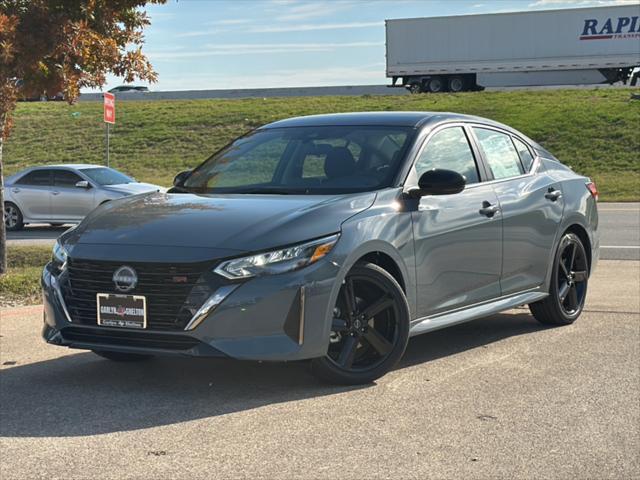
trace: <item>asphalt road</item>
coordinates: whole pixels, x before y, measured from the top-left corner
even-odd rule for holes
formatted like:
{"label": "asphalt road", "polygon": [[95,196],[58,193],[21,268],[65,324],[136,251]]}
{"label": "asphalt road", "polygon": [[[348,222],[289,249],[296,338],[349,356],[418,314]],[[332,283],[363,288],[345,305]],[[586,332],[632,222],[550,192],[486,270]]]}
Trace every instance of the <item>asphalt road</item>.
{"label": "asphalt road", "polygon": [[[349,96],[372,95],[410,95],[406,88],[389,88],[390,84],[380,85],[360,85],[338,86],[265,88],[198,90],[164,91],[154,91],[145,93],[137,92],[116,93],[118,101],[126,100],[141,101],[190,99],[221,99],[287,97],[322,96]],[[614,85],[569,85],[547,86],[499,87],[488,87],[485,91],[535,90],[533,91],[563,89],[603,89],[628,87],[620,82]],[[79,97],[79,101],[102,101],[102,93],[84,93]]]}
{"label": "asphalt road", "polygon": [[34,478],[144,478],[353,479],[370,478],[435,479],[450,478],[612,478],[640,479],[640,262],[602,261],[591,279],[587,310],[571,327],[545,328],[534,321],[525,308],[414,338],[400,366],[373,385],[357,388],[322,386],[309,374],[307,363],[276,364],[197,359],[158,359],[136,364],[111,363],[92,354],[46,345],[40,340],[41,306],[1,311],[0,366],[0,477],[4,480]]}
{"label": "asphalt road", "polygon": [[633,260],[640,260],[640,203],[599,203],[599,214],[601,238],[601,242],[600,259],[606,259]]}
{"label": "asphalt road", "polygon": [[[599,207],[601,226],[601,259],[640,260],[640,203],[601,203]],[[45,225],[27,226],[23,231],[8,233],[8,245],[52,244],[59,235],[65,231],[64,227],[53,228]]]}

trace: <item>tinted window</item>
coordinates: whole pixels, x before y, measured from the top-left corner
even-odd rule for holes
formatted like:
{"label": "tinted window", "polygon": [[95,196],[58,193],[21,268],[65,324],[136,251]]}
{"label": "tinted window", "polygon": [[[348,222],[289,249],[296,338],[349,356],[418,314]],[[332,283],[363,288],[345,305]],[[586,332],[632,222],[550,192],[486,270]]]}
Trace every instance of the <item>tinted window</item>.
{"label": "tinted window", "polygon": [[193,172],[184,183],[184,189],[199,192],[322,194],[365,191],[388,187],[397,173],[405,152],[413,137],[414,130],[409,127],[377,126],[319,126],[306,127],[275,128],[256,131],[236,141],[229,147],[215,154]]}
{"label": "tinted window", "polygon": [[527,146],[521,141],[514,137],[513,140],[520,157],[522,163],[524,167],[525,171],[529,171],[533,163],[533,157],[530,152]]}
{"label": "tinted window", "polygon": [[451,127],[443,130],[435,134],[430,140],[418,159],[416,165],[418,178],[427,171],[435,168],[451,170],[458,172],[466,178],[467,184],[477,183],[479,179],[476,165],[472,151],[465,133],[463,127]]}
{"label": "tinted window", "polygon": [[35,170],[22,177],[17,183],[23,185],[46,186],[50,185],[50,170]]}
{"label": "tinted window", "polygon": [[493,130],[474,127],[474,131],[477,137],[483,152],[495,179],[500,179],[520,175],[524,172],[517,152],[509,135]]}
{"label": "tinted window", "polygon": [[207,188],[222,187],[232,187],[244,185],[248,183],[256,183],[258,184],[271,182],[277,166],[282,156],[287,145],[287,142],[280,138],[272,138],[241,154],[239,151],[237,156],[233,155],[233,161],[220,161],[211,171],[212,174],[207,183]]}
{"label": "tinted window", "polygon": [[303,161],[302,178],[313,178],[324,181],[329,179],[325,167],[327,161],[327,157],[331,155],[340,155],[344,158],[346,162],[353,161],[358,164],[362,150],[357,144],[349,142],[343,139],[329,139],[329,141],[324,140],[310,142],[308,146],[308,150]]}
{"label": "tinted window", "polygon": [[100,185],[111,185],[126,184],[134,182],[133,179],[115,170],[104,167],[98,167],[94,168],[82,169],[82,173],[87,176],[96,183]]}
{"label": "tinted window", "polygon": [[53,172],[54,184],[56,186],[67,188],[75,187],[75,184],[83,179],[79,176],[71,171],[63,170],[57,170]]}

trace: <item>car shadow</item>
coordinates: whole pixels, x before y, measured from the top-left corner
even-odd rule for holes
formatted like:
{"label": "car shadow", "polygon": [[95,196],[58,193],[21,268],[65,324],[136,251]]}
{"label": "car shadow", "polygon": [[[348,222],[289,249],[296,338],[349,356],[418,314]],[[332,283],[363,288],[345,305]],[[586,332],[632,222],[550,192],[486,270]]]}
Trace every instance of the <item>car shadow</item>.
{"label": "car shadow", "polygon": [[[356,387],[339,387],[322,384],[311,375],[308,362],[274,363],[245,362],[225,359],[160,358],[140,363],[113,363],[86,351],[54,359],[6,369],[0,372],[0,437],[54,437],[81,436],[133,430],[177,423],[253,409],[268,405],[337,394],[361,388],[375,388],[375,385]],[[514,336],[535,332],[543,328],[526,313],[498,315],[413,338],[402,361],[397,368],[401,369],[431,361]]]}

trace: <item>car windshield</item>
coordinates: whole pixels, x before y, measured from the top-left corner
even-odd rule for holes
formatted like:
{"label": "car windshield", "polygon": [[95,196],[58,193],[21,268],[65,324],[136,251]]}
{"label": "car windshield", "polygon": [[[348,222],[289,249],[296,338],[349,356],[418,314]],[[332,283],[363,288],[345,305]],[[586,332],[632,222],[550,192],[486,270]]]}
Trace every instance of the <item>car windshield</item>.
{"label": "car windshield", "polygon": [[211,157],[193,171],[180,188],[197,193],[315,194],[346,193],[376,190],[391,185],[415,131],[409,127],[383,126],[322,126],[318,127],[294,127],[257,130],[239,139]]}
{"label": "car windshield", "polygon": [[82,169],[82,173],[89,177],[91,180],[100,185],[115,185],[133,183],[135,180],[115,170],[104,167],[97,167],[95,168]]}

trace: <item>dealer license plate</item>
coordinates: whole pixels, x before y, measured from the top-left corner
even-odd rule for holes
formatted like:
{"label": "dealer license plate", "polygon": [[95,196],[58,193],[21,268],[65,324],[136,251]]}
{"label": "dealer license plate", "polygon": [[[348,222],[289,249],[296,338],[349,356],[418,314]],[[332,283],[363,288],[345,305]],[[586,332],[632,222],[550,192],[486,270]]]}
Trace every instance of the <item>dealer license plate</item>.
{"label": "dealer license plate", "polygon": [[142,296],[97,293],[97,323],[102,326],[138,329],[145,329],[147,324],[146,317],[146,298]]}

